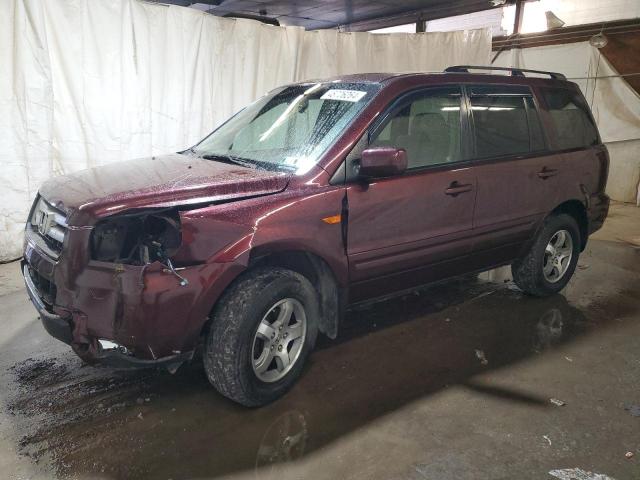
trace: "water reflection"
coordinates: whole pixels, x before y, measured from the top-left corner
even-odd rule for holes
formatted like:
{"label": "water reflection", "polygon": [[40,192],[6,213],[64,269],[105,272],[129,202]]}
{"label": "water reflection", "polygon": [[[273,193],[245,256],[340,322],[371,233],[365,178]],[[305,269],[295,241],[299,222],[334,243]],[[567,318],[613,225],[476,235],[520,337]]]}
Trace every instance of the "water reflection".
{"label": "water reflection", "polygon": [[255,468],[256,478],[263,479],[280,477],[285,467],[284,463],[291,462],[302,457],[304,453],[308,435],[307,424],[305,417],[300,411],[292,410],[279,416],[266,430],[258,449]]}
{"label": "water reflection", "polygon": [[536,326],[536,334],[533,338],[533,350],[538,353],[560,342],[562,338],[564,325],[562,313],[558,308],[551,308],[541,316]]}

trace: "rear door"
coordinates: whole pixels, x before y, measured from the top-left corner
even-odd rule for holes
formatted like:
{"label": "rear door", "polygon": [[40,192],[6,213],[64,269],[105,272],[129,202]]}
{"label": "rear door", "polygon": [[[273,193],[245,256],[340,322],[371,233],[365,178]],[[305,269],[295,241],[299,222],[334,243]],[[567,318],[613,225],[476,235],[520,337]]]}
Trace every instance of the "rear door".
{"label": "rear door", "polygon": [[510,261],[517,256],[524,242],[531,237],[538,222],[556,206],[558,201],[558,174],[562,168],[561,156],[552,154],[547,148],[547,141],[542,130],[536,102],[529,87],[508,85],[487,85],[466,87],[474,140],[474,159],[478,182],[476,203],[473,223],[475,235],[474,250],[475,268],[482,268]]}
{"label": "rear door", "polygon": [[393,146],[406,149],[408,156],[408,170],[402,175],[368,182],[354,181],[347,185],[349,215],[348,220],[348,252],[352,301],[393,292],[457,273],[464,257],[470,253],[472,223],[476,181],[473,168],[469,166],[468,153],[462,140],[466,123],[461,89],[457,87],[427,89],[412,93],[394,102],[380,124],[370,132],[369,146]]}

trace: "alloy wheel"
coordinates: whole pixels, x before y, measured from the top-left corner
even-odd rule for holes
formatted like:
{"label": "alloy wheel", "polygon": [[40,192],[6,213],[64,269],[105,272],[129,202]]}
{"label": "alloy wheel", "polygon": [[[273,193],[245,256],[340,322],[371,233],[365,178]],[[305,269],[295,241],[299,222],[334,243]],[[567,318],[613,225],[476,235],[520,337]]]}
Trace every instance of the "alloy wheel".
{"label": "alloy wheel", "polygon": [[299,358],[306,338],[307,322],[304,306],[298,300],[291,298],[285,298],[274,304],[266,313],[259,324],[252,343],[252,363],[253,371],[260,380],[268,383],[275,382],[283,378],[293,367]]}
{"label": "alloy wheel", "polygon": [[551,238],[545,250],[543,266],[543,273],[546,280],[552,284],[558,281],[567,273],[573,254],[573,240],[571,234],[566,230],[558,230]]}

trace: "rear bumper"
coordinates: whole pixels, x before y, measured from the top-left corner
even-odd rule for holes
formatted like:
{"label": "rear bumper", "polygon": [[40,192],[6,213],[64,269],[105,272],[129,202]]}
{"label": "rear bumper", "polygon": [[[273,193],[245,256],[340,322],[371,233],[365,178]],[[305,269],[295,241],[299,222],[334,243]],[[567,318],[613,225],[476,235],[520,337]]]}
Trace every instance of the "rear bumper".
{"label": "rear bumper", "polygon": [[600,229],[603,225],[608,213],[610,205],[610,197],[604,193],[599,194],[591,195],[589,198],[589,202],[587,210],[588,218],[588,233],[591,234]]}

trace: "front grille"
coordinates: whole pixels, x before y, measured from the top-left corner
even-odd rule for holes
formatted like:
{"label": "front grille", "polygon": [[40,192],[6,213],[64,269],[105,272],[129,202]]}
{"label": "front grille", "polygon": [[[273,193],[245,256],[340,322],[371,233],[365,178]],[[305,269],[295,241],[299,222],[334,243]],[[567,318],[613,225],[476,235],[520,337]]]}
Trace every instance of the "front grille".
{"label": "front grille", "polygon": [[50,250],[57,255],[61,253],[65,236],[67,229],[66,217],[64,213],[52,206],[41,197],[38,197],[33,208],[28,224],[30,229],[45,241]]}
{"label": "front grille", "polygon": [[28,267],[29,275],[37,290],[40,297],[46,305],[48,307],[53,306],[56,298],[56,293],[57,293],[55,284],[47,279],[32,268]]}

